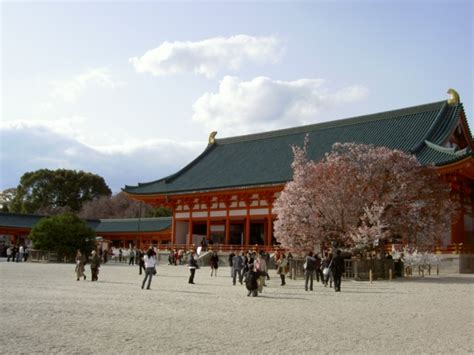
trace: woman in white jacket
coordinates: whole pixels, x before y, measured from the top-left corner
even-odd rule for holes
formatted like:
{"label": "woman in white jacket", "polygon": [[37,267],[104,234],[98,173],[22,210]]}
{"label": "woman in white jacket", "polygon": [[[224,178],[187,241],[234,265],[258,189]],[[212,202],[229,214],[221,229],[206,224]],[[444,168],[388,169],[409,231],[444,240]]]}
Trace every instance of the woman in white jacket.
{"label": "woman in white jacket", "polygon": [[148,279],[148,283],[147,287],[148,291],[150,289],[151,281],[153,276],[156,272],[155,265],[156,267],[156,258],[155,260],[153,249],[150,248],[147,252],[143,257],[143,258],[145,265],[145,277],[142,283],[142,284],[141,288],[144,289],[145,284],[147,279]]}

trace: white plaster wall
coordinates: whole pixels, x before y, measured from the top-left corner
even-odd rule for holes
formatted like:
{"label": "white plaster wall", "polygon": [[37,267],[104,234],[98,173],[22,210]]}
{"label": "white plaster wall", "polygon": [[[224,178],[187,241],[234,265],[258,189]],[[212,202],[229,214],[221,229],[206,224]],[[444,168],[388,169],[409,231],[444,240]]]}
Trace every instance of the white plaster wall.
{"label": "white plaster wall", "polygon": [[176,240],[176,244],[186,244],[187,242],[188,222],[186,222],[176,221],[176,234],[175,232]]}

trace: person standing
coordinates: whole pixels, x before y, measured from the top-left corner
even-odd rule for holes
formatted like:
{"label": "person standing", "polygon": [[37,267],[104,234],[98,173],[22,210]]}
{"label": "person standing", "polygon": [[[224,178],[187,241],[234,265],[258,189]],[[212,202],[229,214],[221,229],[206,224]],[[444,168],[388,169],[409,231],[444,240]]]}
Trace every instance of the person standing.
{"label": "person standing", "polygon": [[76,267],[77,281],[79,281],[82,276],[85,281],[86,279],[86,275],[84,274],[85,268],[85,264],[86,260],[84,255],[82,255],[82,254],[78,248],[75,259],[76,263]]}
{"label": "person standing", "polygon": [[91,253],[90,267],[91,269],[91,281],[98,281],[98,277],[100,264],[101,261],[95,250],[94,249]]}
{"label": "person standing", "polygon": [[188,282],[190,284],[194,284],[194,278],[196,269],[200,268],[199,267],[197,262],[195,258],[194,259],[195,254],[194,250],[192,250],[189,256],[188,267],[190,271],[190,276]]}
{"label": "person standing", "polygon": [[143,258],[144,262],[145,270],[145,277],[143,280],[142,284],[141,289],[144,289],[145,284],[147,279],[148,279],[148,283],[147,288],[149,290],[151,285],[151,281],[153,276],[156,272],[155,265],[156,267],[156,260],[152,249],[150,248],[144,256]]}
{"label": "person standing", "polygon": [[332,287],[333,277],[332,270],[331,272],[332,266],[332,262],[333,256],[332,258],[332,253],[328,253],[324,259],[322,263],[323,272],[324,280],[324,286],[327,287],[329,281],[329,286]]}
{"label": "person standing", "polygon": [[214,251],[213,251],[210,259],[211,273],[211,278],[215,272],[215,277],[217,277],[217,272],[219,260],[218,254]]}
{"label": "person standing", "polygon": [[239,281],[241,285],[243,283],[243,279],[242,270],[244,266],[244,262],[243,258],[244,257],[237,254],[236,256],[235,254],[232,260],[232,269],[233,285],[236,285],[236,279],[237,273],[239,276]]}
{"label": "person standing", "polygon": [[277,272],[280,276],[281,280],[281,286],[282,286],[286,285],[285,278],[286,272],[287,274],[288,265],[288,261],[284,253],[283,252],[280,258],[277,263],[278,267]]}
{"label": "person standing", "polygon": [[28,258],[29,254],[29,250],[27,246],[25,244],[24,249],[24,262],[26,262]]}
{"label": "person standing", "polygon": [[256,271],[253,264],[249,264],[248,266],[248,270],[246,274],[246,281],[245,281],[248,292],[247,296],[257,297],[258,295],[258,280],[259,274],[258,276],[258,271]]}
{"label": "person standing", "polygon": [[308,283],[310,283],[309,288],[312,292],[313,290],[313,278],[315,267],[316,260],[313,256],[313,252],[311,250],[306,257],[305,262],[306,266],[305,271],[305,290],[308,291]]}
{"label": "person standing", "polygon": [[324,280],[321,268],[321,260],[318,254],[316,254],[314,255],[315,261],[315,267],[316,279],[318,283],[321,280],[322,283],[324,283]]}
{"label": "person standing", "polygon": [[10,262],[10,260],[12,256],[12,249],[14,249],[10,246],[9,246],[6,251],[7,257],[7,262]]}
{"label": "person standing", "polygon": [[23,262],[24,251],[24,247],[23,244],[20,244],[19,249],[16,260],[16,262]]}
{"label": "person standing", "polygon": [[341,290],[341,282],[342,274],[344,273],[345,269],[344,260],[341,254],[341,250],[337,250],[336,255],[333,259],[332,261],[331,270],[333,276],[335,292],[340,292]]}
{"label": "person standing", "polygon": [[236,254],[231,249],[229,256],[228,255],[228,260],[231,272],[231,277],[233,277],[234,270],[233,267],[233,258],[234,258]]}
{"label": "person standing", "polygon": [[134,265],[135,261],[135,249],[134,247],[130,249],[129,256],[129,265]]}

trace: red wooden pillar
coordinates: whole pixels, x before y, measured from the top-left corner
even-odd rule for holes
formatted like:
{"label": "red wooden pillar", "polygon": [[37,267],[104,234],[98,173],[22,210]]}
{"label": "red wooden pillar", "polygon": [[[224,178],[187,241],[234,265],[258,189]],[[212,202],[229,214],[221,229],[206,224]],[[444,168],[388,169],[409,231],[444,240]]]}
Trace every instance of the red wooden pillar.
{"label": "red wooden pillar", "polygon": [[250,202],[246,201],[246,211],[245,230],[245,243],[244,243],[247,247],[250,243]]}
{"label": "red wooden pillar", "polygon": [[273,219],[271,215],[267,216],[267,227],[266,244],[267,246],[271,246],[272,244],[273,226]]}
{"label": "red wooden pillar", "polygon": [[225,202],[226,209],[225,232],[225,244],[228,245],[230,244],[230,216],[229,211],[230,203],[230,199],[227,199]]}

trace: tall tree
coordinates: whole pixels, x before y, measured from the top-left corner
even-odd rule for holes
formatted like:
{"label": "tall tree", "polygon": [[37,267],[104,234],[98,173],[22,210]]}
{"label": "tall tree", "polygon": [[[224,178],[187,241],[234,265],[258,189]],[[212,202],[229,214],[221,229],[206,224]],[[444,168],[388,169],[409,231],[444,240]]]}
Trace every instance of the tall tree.
{"label": "tall tree", "polygon": [[342,144],[336,143],[329,154],[320,162],[308,161],[304,158],[306,154],[306,148],[294,147],[293,181],[288,183],[275,204],[278,220],[275,226],[275,237],[283,246],[296,250],[301,250],[301,245],[310,246],[332,241],[348,245],[369,245],[378,239],[383,239],[390,236],[402,236],[407,242],[426,243],[433,243],[449,231],[450,224],[456,208],[456,203],[450,199],[449,186],[440,179],[433,167],[420,165],[415,157],[399,151],[381,147],[350,143]]}
{"label": "tall tree", "polygon": [[95,200],[86,202],[83,206],[79,214],[80,218],[126,218],[149,217],[160,217],[171,216],[171,211],[165,207],[154,208],[144,203],[129,198],[127,194],[123,192],[117,194],[112,196],[103,196]]}
{"label": "tall tree", "polygon": [[60,260],[65,256],[72,258],[78,248],[82,251],[88,253],[95,248],[95,231],[91,228],[82,220],[73,214],[67,213],[50,217],[46,217],[40,220],[33,228],[30,234],[30,238],[33,242],[34,248],[42,250],[53,251],[58,253],[58,259]]}
{"label": "tall tree", "polygon": [[56,170],[43,169],[32,172],[25,173],[21,178],[20,183],[17,188],[17,193],[11,205],[13,212],[26,213],[33,213],[56,214],[66,211],[79,212],[84,202],[94,200],[101,196],[110,196],[111,191],[102,177],[91,173],[80,171],[61,169]]}
{"label": "tall tree", "polygon": [[80,218],[127,218],[144,217],[146,212],[152,209],[151,207],[129,198],[125,193],[121,192],[112,196],[103,196],[95,200],[86,202],[83,206],[79,214]]}
{"label": "tall tree", "polygon": [[0,200],[1,210],[5,212],[7,212],[11,210],[11,205],[16,195],[16,188],[9,188],[0,192]]}

